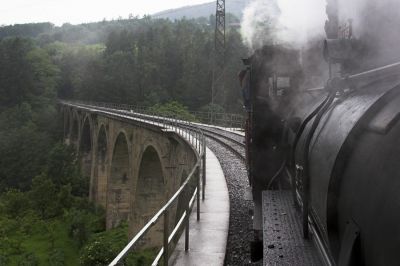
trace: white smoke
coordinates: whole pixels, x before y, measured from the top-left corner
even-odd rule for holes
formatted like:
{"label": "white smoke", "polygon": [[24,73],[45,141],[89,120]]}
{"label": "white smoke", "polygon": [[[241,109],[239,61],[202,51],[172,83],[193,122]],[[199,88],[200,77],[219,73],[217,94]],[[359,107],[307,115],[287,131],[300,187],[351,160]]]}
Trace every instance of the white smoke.
{"label": "white smoke", "polygon": [[[242,22],[241,32],[244,43],[253,51],[265,45],[272,44],[278,44],[300,49],[309,47],[309,42],[324,38],[325,34],[324,27],[327,19],[326,10],[326,0],[253,0],[245,9]],[[360,63],[365,67],[387,64],[400,61],[400,0],[337,0],[340,27],[344,25],[351,18],[353,22],[353,37],[360,42],[356,52],[358,58],[365,57],[364,62]]]}
{"label": "white smoke", "polygon": [[258,49],[265,44],[274,44],[276,37],[276,30],[277,24],[279,17],[279,9],[275,2],[259,1],[252,1],[245,9],[243,13],[243,17],[241,25],[241,32],[244,43],[252,50]]}
{"label": "white smoke", "polygon": [[[354,32],[359,34],[361,30],[362,32],[362,21],[364,20],[365,12],[365,7],[367,4],[367,2],[372,2],[369,0],[354,0],[350,1],[346,0],[338,0],[338,7],[339,13],[338,11],[339,19],[340,23],[342,24],[350,19],[353,21]],[[379,3],[379,1],[386,1],[384,0],[378,0]],[[371,0],[373,1],[377,1],[377,0]]]}
{"label": "white smoke", "polygon": [[351,18],[353,22],[353,27],[354,37],[360,40],[369,50],[366,56],[370,61],[365,63],[375,67],[396,62],[400,60],[400,1],[398,0],[354,0],[350,1],[346,0],[339,0],[339,16],[341,24]]}
{"label": "white smoke", "polygon": [[253,0],[247,7],[244,12],[241,30],[243,40],[248,47],[252,50],[258,49],[265,44],[280,44],[293,46],[299,48],[306,44],[311,39],[324,33],[324,24],[327,18],[325,12],[326,4],[325,0]]}

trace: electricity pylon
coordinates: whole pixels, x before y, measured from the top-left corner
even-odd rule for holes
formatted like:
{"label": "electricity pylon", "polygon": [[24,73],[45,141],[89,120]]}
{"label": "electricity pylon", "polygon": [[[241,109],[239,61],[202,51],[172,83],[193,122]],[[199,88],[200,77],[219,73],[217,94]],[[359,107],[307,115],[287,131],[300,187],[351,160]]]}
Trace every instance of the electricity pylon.
{"label": "electricity pylon", "polygon": [[212,95],[211,100],[214,104],[217,98],[218,99],[224,91],[224,80],[225,58],[225,28],[226,30],[225,23],[225,0],[216,0],[216,17],[215,32],[214,55],[213,69],[212,86]]}

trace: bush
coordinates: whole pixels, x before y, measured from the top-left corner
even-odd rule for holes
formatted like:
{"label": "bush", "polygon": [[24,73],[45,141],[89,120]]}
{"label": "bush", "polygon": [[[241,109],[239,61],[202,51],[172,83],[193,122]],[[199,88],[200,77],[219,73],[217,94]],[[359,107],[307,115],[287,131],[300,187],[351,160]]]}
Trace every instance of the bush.
{"label": "bush", "polygon": [[68,225],[68,236],[77,241],[80,247],[86,244],[86,243],[92,234],[98,232],[102,232],[105,230],[105,226],[104,219],[105,221],[104,212],[101,208],[96,213],[94,210],[86,209],[79,209],[73,208],[65,212],[64,216],[64,220],[66,220]]}
{"label": "bush", "polygon": [[24,193],[20,191],[15,189],[11,189],[2,195],[1,200],[3,204],[3,209],[6,214],[13,218],[20,217],[22,217],[29,207],[29,201],[25,194]]}
{"label": "bush", "polygon": [[27,252],[23,254],[22,254],[21,258],[18,263],[18,266],[38,266],[39,264],[39,262],[35,254],[31,252]]}
{"label": "bush", "polygon": [[83,249],[82,254],[80,258],[81,265],[89,266],[94,265],[106,265],[110,263],[114,258],[123,248],[128,242],[128,238],[127,235],[128,231],[126,223],[123,224],[113,229],[103,232],[97,234],[93,236],[91,240]]}
{"label": "bush", "polygon": [[187,107],[175,101],[173,101],[168,103],[162,104],[158,104],[148,109],[148,111],[149,111],[158,115],[169,117],[172,117],[183,120],[195,122],[196,121],[196,117],[190,113]]}
{"label": "bush", "polygon": [[79,166],[77,159],[76,161],[77,156],[76,152],[73,146],[67,146],[61,143],[57,143],[52,149],[49,153],[47,164],[47,168],[46,175],[50,178],[57,188],[64,186],[70,186],[71,188],[70,193],[75,196],[84,197],[88,195],[89,186],[89,182],[88,178],[82,176]]}
{"label": "bush", "polygon": [[69,184],[61,187],[59,192],[57,196],[59,203],[60,207],[67,209],[71,208],[74,201],[74,199],[71,193],[72,189],[72,186]]}
{"label": "bush", "polygon": [[9,258],[6,256],[2,254],[0,254],[0,265],[9,265]]}
{"label": "bush", "polygon": [[85,212],[80,210],[72,209],[66,216],[69,222],[69,231],[68,233],[70,237],[77,241],[80,247],[82,247],[86,242],[88,240],[90,231],[89,232],[88,218]]}
{"label": "bush", "polygon": [[116,255],[118,251],[115,250],[110,247],[109,243],[108,243],[102,239],[100,239],[90,243],[83,248],[82,255],[80,258],[80,261],[81,265],[89,266],[106,265],[110,263]]}
{"label": "bush", "polygon": [[32,181],[32,188],[30,192],[29,190],[29,195],[33,206],[38,212],[41,218],[45,219],[54,217],[60,214],[61,209],[58,203],[57,196],[57,191],[56,187],[52,181],[48,177],[44,175],[36,176]]}
{"label": "bush", "polygon": [[209,104],[204,106],[199,109],[199,112],[212,113],[225,113],[225,109],[221,106],[216,104],[211,104],[211,103]]}
{"label": "bush", "polygon": [[[1,217],[0,218],[0,237],[6,236],[13,233],[18,230],[19,226],[19,223],[14,219],[8,218],[3,216]],[[0,243],[0,247],[2,244],[4,243]]]}
{"label": "bush", "polygon": [[22,245],[21,247],[21,242],[7,237],[1,237],[0,240],[0,250],[5,253],[3,254],[12,255],[20,255],[23,250]]}
{"label": "bush", "polygon": [[65,261],[65,255],[63,251],[58,249],[54,249],[50,252],[49,256],[49,260],[48,258],[49,264],[51,266],[63,266],[66,264]]}
{"label": "bush", "polygon": [[43,224],[39,222],[39,217],[35,211],[31,210],[30,210],[19,220],[20,228],[21,232],[28,235],[34,232],[34,231],[38,226],[36,225],[41,224]]}

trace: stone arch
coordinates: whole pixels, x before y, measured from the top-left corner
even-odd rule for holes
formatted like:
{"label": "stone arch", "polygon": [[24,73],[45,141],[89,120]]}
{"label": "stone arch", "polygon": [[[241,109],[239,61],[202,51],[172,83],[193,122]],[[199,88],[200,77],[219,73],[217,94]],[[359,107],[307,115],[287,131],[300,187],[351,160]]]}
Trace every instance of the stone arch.
{"label": "stone arch", "polygon": [[112,228],[118,226],[123,221],[128,219],[130,208],[130,199],[131,187],[129,184],[131,178],[130,155],[129,143],[126,134],[121,131],[118,135],[114,144],[108,180],[107,199],[107,228]]}
{"label": "stone arch", "polygon": [[78,146],[79,136],[80,131],[79,128],[80,123],[79,122],[79,117],[77,113],[76,112],[72,112],[71,117],[71,128],[70,139],[70,143],[76,146],[76,147]]}
{"label": "stone arch", "polygon": [[91,174],[92,161],[93,157],[92,151],[93,147],[92,136],[92,124],[91,120],[90,115],[89,115],[84,118],[82,129],[81,132],[79,147],[79,157],[81,161],[81,171],[83,176],[89,180],[90,180]]}
{"label": "stone arch", "polygon": [[[140,163],[133,209],[133,219],[132,224],[133,228],[132,233],[135,234],[154,216],[165,203],[166,193],[163,170],[161,161],[157,151],[153,146],[148,146],[143,153]],[[148,233],[144,241],[144,247],[159,247],[162,243],[162,229],[163,225],[162,221],[156,224]]]}
{"label": "stone arch", "polygon": [[106,208],[107,181],[108,159],[108,134],[105,125],[101,124],[97,135],[95,157],[96,158],[93,181],[91,187],[91,199]]}

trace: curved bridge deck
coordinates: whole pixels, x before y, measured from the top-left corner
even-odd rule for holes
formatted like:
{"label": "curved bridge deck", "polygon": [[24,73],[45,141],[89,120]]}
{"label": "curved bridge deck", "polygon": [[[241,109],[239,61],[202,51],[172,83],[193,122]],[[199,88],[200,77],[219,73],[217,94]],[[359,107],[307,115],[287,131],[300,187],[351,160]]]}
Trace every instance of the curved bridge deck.
{"label": "curved bridge deck", "polygon": [[196,221],[195,208],[190,218],[190,248],[189,252],[185,252],[184,234],[180,239],[173,254],[170,259],[170,265],[188,265],[192,266],[215,265],[224,265],[226,247],[229,225],[229,197],[228,190],[223,172],[220,163],[212,151],[207,148],[207,175],[206,198],[201,204],[201,221]]}

